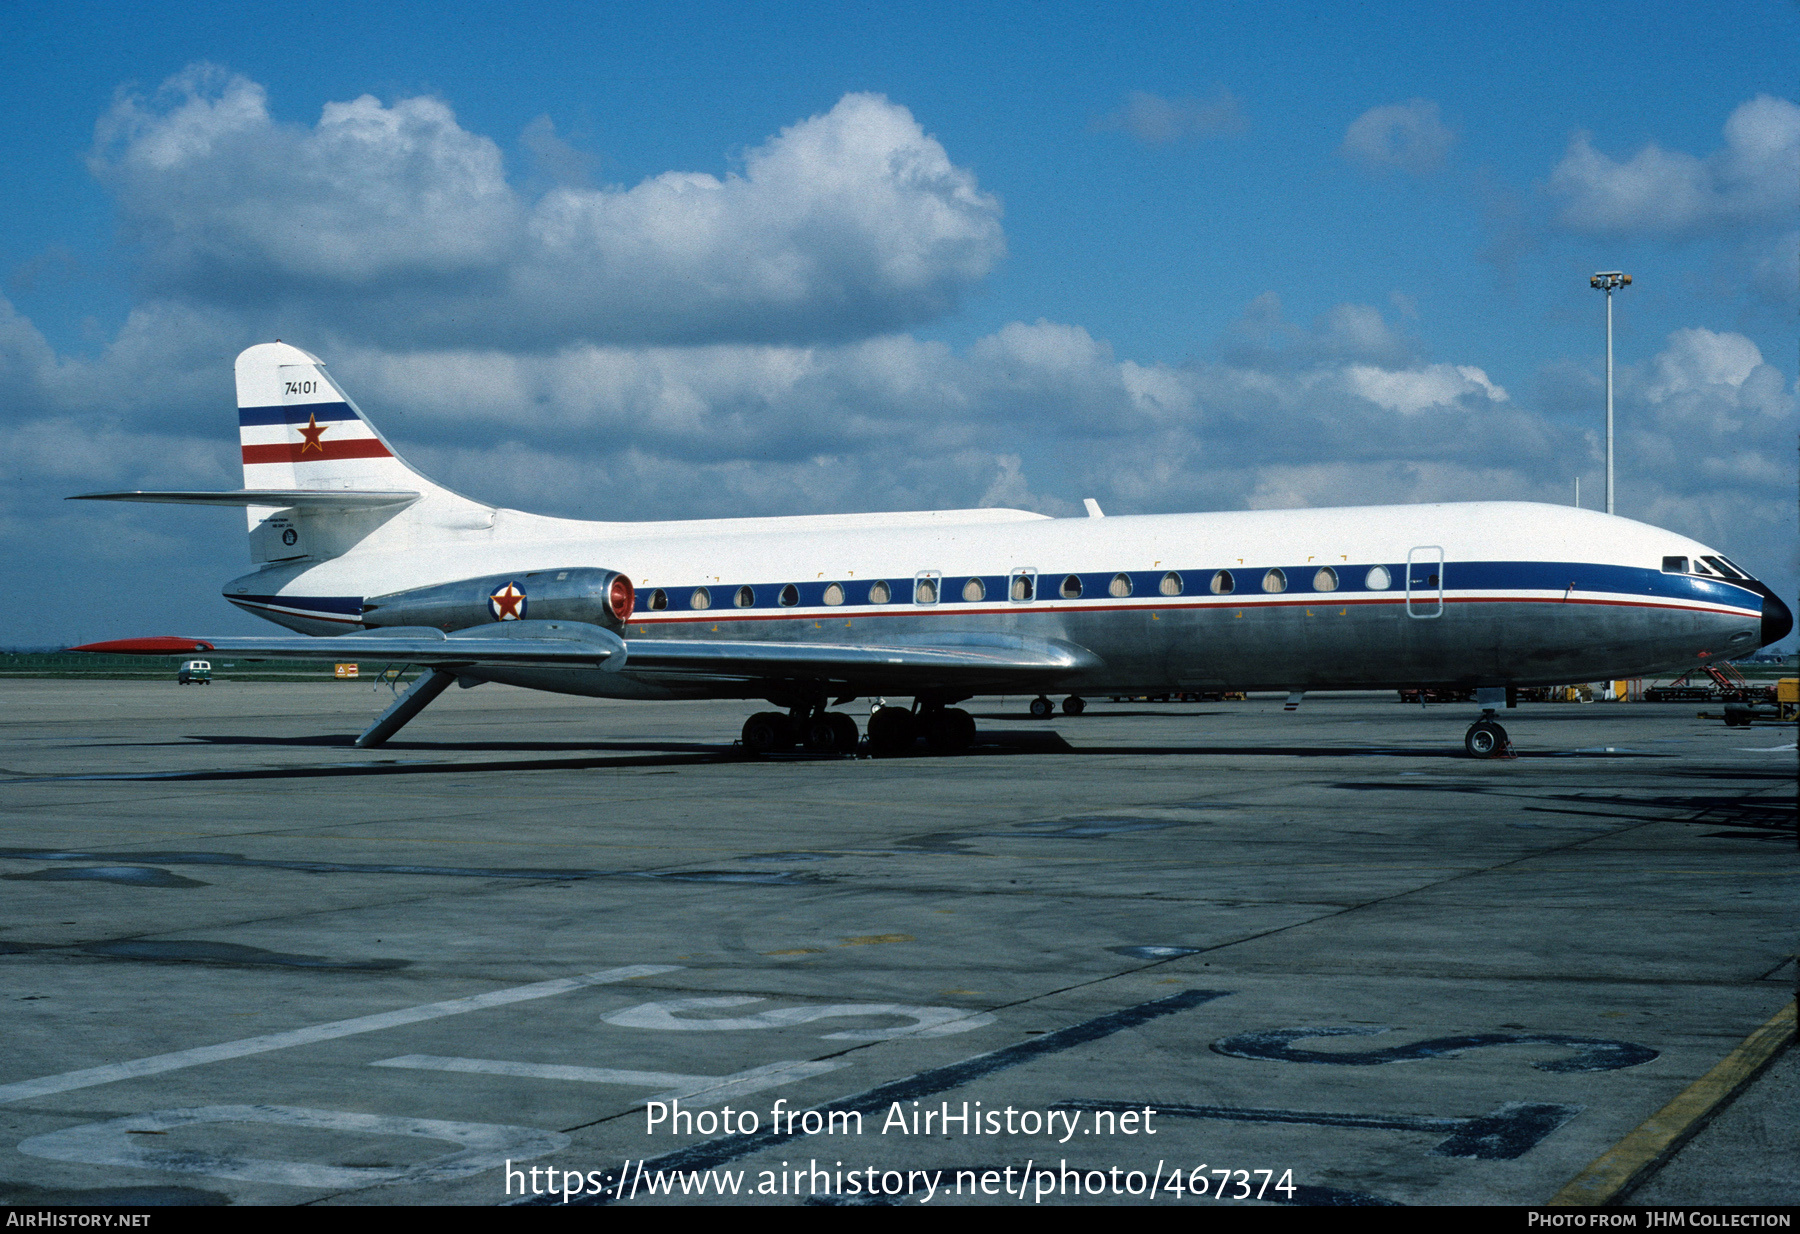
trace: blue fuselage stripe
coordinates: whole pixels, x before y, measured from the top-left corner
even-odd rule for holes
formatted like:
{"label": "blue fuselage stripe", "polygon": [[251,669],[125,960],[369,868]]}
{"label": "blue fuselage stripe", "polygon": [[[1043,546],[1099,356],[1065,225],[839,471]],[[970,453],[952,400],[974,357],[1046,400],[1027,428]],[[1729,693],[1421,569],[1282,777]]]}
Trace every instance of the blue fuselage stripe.
{"label": "blue fuselage stripe", "polygon": [[[1434,603],[1441,583],[1447,601],[1494,592],[1556,592],[1585,601],[1650,604],[1705,604],[1761,612],[1762,596],[1743,584],[1634,567],[1569,562],[1464,562],[1412,564],[1414,603]],[[1222,605],[1270,602],[1329,604],[1335,600],[1404,600],[1406,591],[1405,563],[1385,565],[1392,584],[1380,590],[1367,586],[1368,565],[1336,567],[1340,586],[1328,593],[1311,589],[1318,564],[1282,568],[1288,582],[1284,592],[1263,592],[1262,580],[1269,567],[1233,567],[1234,591],[1222,595],[1210,591],[1214,569],[1180,571],[1182,590],[1165,596],[1158,589],[1166,571],[1125,571],[1132,585],[1128,597],[1112,597],[1109,586],[1118,572],[1081,572],[1079,596],[1061,595],[1064,572],[1039,571],[1035,604],[1114,607],[1122,600],[1189,608],[1195,600]],[[799,602],[789,607],[778,603],[785,584],[751,584],[756,603],[740,608],[733,603],[739,584],[711,585],[712,606],[700,611],[689,607],[690,587],[666,588],[666,610],[649,608],[655,587],[639,587],[635,620],[719,620],[752,613],[776,615],[789,608],[822,609],[829,580],[794,583]],[[839,584],[847,593],[841,611],[880,612],[953,611],[1006,604],[1009,575],[939,577],[940,599],[936,604],[914,604],[911,577],[888,579],[891,600],[871,607],[866,597],[873,580]],[[229,599],[293,609],[361,616],[361,597],[236,596]],[[979,600],[963,600],[963,588],[970,577],[982,578],[984,596]]]}

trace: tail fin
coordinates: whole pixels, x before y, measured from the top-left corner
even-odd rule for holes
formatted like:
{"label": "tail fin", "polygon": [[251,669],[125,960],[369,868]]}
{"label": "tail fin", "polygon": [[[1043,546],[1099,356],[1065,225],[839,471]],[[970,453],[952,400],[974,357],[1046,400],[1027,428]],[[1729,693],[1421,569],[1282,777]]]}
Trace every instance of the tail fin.
{"label": "tail fin", "polygon": [[245,489],[296,489],[423,490],[433,485],[405,464],[326,372],[321,360],[298,348],[278,342],[249,347],[237,357],[235,368]]}
{"label": "tail fin", "polygon": [[420,499],[404,511],[305,510],[287,506],[250,507],[248,513],[253,558],[262,562],[303,556],[330,556],[347,551],[381,524],[398,517],[425,527],[455,530],[491,526],[494,509],[444,489],[410,467],[328,374],[322,361],[302,349],[279,342],[251,346],[237,357],[235,369],[245,490],[308,490],[411,491]]}

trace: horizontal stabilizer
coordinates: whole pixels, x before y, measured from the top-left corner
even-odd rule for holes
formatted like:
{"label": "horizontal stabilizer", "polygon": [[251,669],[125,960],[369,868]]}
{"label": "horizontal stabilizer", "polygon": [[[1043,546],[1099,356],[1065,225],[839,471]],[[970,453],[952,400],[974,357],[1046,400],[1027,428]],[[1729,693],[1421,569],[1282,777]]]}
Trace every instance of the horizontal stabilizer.
{"label": "horizontal stabilizer", "polygon": [[246,489],[229,491],[132,491],[76,495],[67,500],[99,500],[211,506],[328,509],[369,509],[407,505],[421,498],[419,491],[397,490],[346,490]]}

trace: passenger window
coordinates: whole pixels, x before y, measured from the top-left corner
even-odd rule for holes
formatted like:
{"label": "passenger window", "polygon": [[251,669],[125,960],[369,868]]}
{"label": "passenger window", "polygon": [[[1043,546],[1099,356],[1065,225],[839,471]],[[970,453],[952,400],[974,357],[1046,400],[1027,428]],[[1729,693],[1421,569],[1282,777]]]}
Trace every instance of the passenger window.
{"label": "passenger window", "polygon": [[1662,560],[1662,572],[1676,574],[1684,574],[1688,572],[1688,558],[1684,556],[1665,556]]}
{"label": "passenger window", "polygon": [[746,608],[754,606],[755,602],[755,592],[749,585],[744,585],[737,590],[734,602],[737,607]]}
{"label": "passenger window", "polygon": [[708,589],[702,587],[694,589],[689,600],[691,609],[705,609],[711,606],[711,598]]}
{"label": "passenger window", "polygon": [[779,602],[781,606],[791,607],[798,604],[799,594],[796,587],[792,583],[784,586],[779,594]]}
{"label": "passenger window", "polygon": [[1035,570],[1024,569],[1012,571],[1009,587],[1010,599],[1015,602],[1028,602],[1033,600],[1035,595]]}
{"label": "passenger window", "polygon": [[1080,598],[1082,592],[1082,584],[1078,575],[1070,574],[1061,582],[1060,595],[1066,599]]}
{"label": "passenger window", "polygon": [[916,604],[925,605],[935,604],[938,600],[938,577],[933,573],[924,573],[915,577],[915,594],[914,599]]}
{"label": "passenger window", "polygon": [[834,606],[844,604],[845,594],[843,587],[835,582],[828,585],[823,592],[823,601],[825,605]]}
{"label": "passenger window", "polygon": [[1324,567],[1316,572],[1313,581],[1313,590],[1321,592],[1328,592],[1337,590],[1339,586],[1339,579],[1335,570],[1330,567]]}
{"label": "passenger window", "polygon": [[1112,597],[1121,598],[1130,596],[1133,590],[1132,581],[1126,573],[1120,572],[1113,577],[1109,585],[1109,593]]}
{"label": "passenger window", "polygon": [[1284,592],[1287,588],[1287,579],[1283,570],[1274,567],[1266,572],[1262,580],[1262,589],[1267,593],[1277,593]]}
{"label": "passenger window", "polygon": [[891,587],[884,581],[877,581],[869,588],[868,603],[875,605],[880,605],[889,603],[891,599]]}
{"label": "passenger window", "polygon": [[1175,596],[1183,593],[1183,579],[1177,572],[1166,572],[1159,582],[1159,593],[1165,596]]}
{"label": "passenger window", "polygon": [[1378,565],[1371,568],[1365,576],[1365,585],[1368,589],[1379,591],[1388,589],[1391,585],[1392,580],[1390,572],[1383,566]]}
{"label": "passenger window", "polygon": [[1216,572],[1211,581],[1210,587],[1212,592],[1219,595],[1227,595],[1233,593],[1235,586],[1234,578],[1229,570],[1221,570]]}
{"label": "passenger window", "polygon": [[668,601],[666,593],[663,589],[654,589],[650,595],[648,608],[653,611],[659,611],[666,610],[668,606]]}
{"label": "passenger window", "polygon": [[985,585],[980,577],[971,577],[965,583],[962,590],[963,601],[972,602],[982,601],[985,597]]}

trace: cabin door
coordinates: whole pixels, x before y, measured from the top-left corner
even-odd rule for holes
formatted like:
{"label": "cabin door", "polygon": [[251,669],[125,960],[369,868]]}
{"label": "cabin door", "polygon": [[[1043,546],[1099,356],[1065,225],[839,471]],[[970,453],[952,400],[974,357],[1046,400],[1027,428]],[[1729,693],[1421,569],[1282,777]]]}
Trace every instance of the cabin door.
{"label": "cabin door", "polygon": [[1409,550],[1407,562],[1405,602],[1408,617],[1426,619],[1442,617],[1444,607],[1444,550],[1439,546],[1420,546]]}

